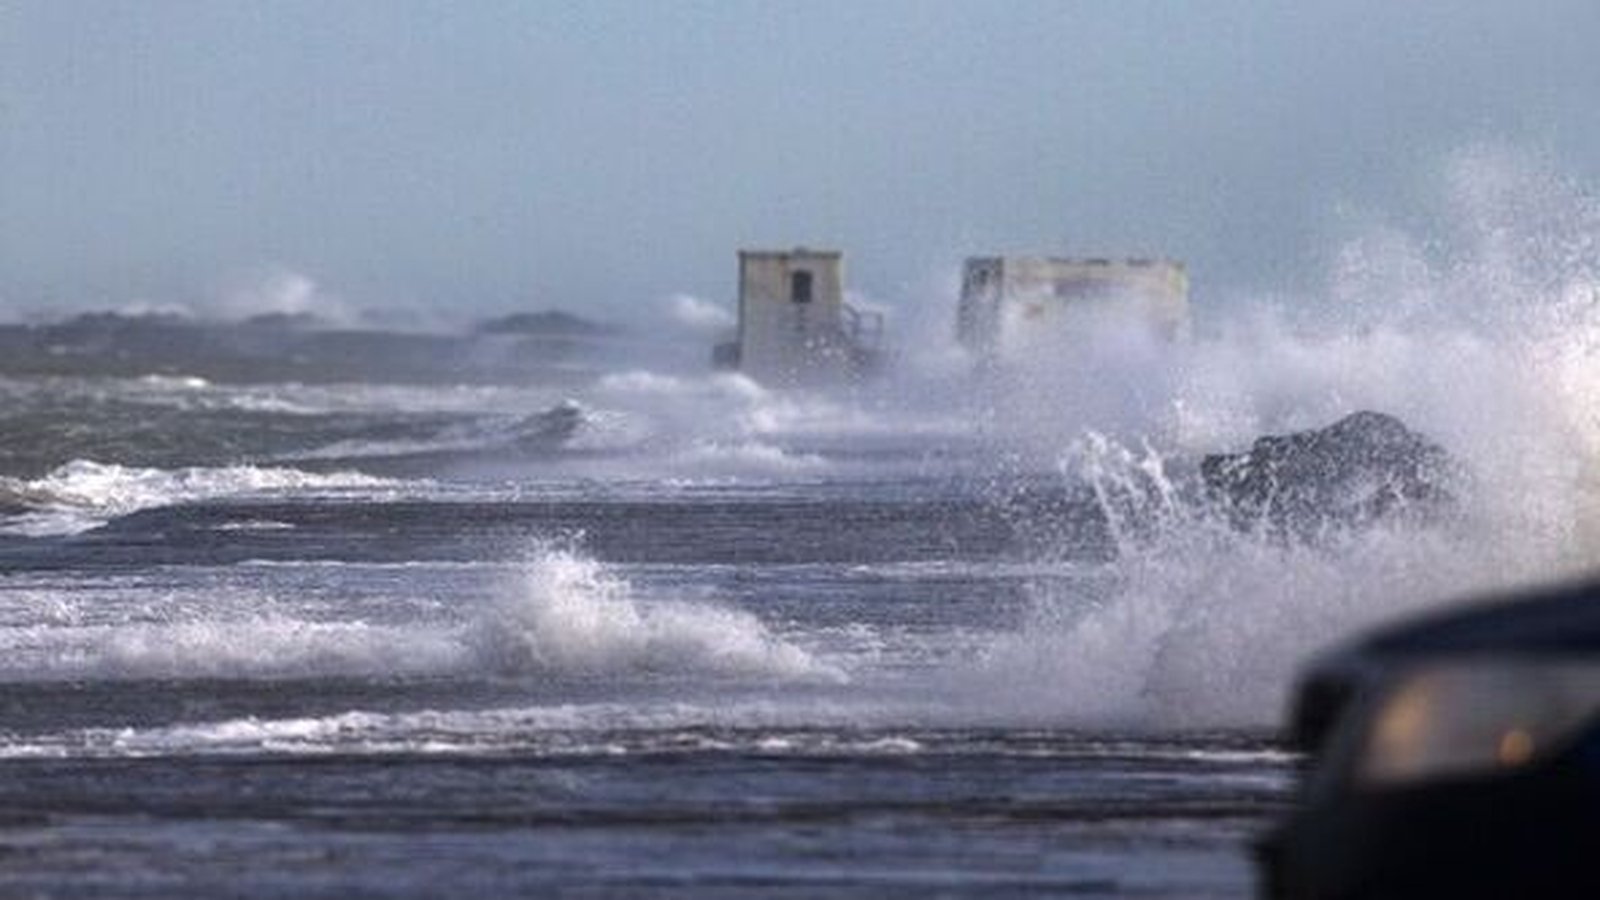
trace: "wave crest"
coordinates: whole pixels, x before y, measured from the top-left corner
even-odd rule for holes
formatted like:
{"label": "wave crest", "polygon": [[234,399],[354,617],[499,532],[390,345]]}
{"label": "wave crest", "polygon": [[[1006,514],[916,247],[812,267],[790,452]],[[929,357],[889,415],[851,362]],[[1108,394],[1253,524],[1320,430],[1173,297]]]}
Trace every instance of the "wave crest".
{"label": "wave crest", "polygon": [[592,559],[563,548],[545,547],[525,572],[521,587],[488,609],[468,630],[465,638],[480,662],[494,670],[518,673],[549,671],[587,674],[629,672],[842,677],[836,670],[819,662],[799,647],[771,633],[757,617],[740,609],[678,599],[641,597],[631,584]]}
{"label": "wave crest", "polygon": [[127,607],[106,609],[106,597],[45,597],[55,608],[48,623],[0,629],[0,683],[96,679],[116,681],[218,679],[229,680],[347,678],[559,678],[649,681],[692,676],[762,680],[842,681],[844,673],[771,630],[760,618],[739,608],[644,591],[599,561],[568,548],[539,546],[515,583],[486,599],[442,606],[449,613],[393,622],[348,617],[340,605],[302,606],[297,599],[247,591],[220,596],[177,593],[141,598]]}
{"label": "wave crest", "polygon": [[352,472],[314,473],[294,469],[246,465],[168,469],[133,467],[75,459],[34,480],[0,476],[0,513],[11,513],[0,521],[0,532],[30,536],[53,536],[79,533],[140,510],[227,496],[275,492],[294,492],[298,495],[398,487],[402,482]]}

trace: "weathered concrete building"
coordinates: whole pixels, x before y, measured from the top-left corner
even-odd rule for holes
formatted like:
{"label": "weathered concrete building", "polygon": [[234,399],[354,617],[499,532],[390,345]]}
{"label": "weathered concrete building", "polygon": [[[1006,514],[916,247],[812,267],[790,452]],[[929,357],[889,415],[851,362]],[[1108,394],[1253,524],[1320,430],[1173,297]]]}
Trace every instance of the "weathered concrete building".
{"label": "weathered concrete building", "polygon": [[800,248],[788,251],[739,251],[739,303],[737,340],[716,348],[717,364],[737,368],[763,382],[777,384],[815,384],[848,379],[865,373],[876,366],[881,349],[883,324],[881,315],[858,311],[844,301],[841,253]]}
{"label": "weathered concrete building", "polygon": [[1150,329],[1152,333],[1171,339],[1188,335],[1188,278],[1183,264],[1174,261],[1145,259],[1068,259],[1037,257],[972,257],[965,262],[958,314],[958,337],[963,346],[983,360],[1003,359],[1032,347],[1058,347],[1063,337],[1107,324]]}

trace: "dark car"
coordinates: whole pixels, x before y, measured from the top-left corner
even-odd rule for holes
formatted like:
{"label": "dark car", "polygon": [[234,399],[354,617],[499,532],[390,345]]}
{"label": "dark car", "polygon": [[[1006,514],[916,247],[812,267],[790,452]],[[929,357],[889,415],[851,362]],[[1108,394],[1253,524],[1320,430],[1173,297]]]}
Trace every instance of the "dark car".
{"label": "dark car", "polygon": [[1257,844],[1263,896],[1273,898],[1464,897],[1600,897],[1600,581],[1451,611],[1380,631],[1323,657],[1309,667],[1296,692],[1288,728],[1290,741],[1306,755],[1299,806]]}

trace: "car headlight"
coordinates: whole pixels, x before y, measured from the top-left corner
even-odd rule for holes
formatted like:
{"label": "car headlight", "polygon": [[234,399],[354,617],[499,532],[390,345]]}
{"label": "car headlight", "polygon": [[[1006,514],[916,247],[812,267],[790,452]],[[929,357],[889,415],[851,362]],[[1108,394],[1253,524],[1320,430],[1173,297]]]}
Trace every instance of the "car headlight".
{"label": "car headlight", "polygon": [[1517,769],[1563,748],[1600,710],[1600,665],[1593,662],[1501,660],[1475,660],[1422,666],[1404,673],[1378,698],[1356,758],[1357,781],[1370,786],[1393,786],[1437,778]]}

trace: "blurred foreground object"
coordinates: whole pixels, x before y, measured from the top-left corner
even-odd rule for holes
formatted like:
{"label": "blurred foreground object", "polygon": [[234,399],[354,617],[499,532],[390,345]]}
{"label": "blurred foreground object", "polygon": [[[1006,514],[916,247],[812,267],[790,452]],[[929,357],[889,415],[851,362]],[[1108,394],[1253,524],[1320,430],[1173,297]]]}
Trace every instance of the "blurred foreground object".
{"label": "blurred foreground object", "polygon": [[1289,738],[1307,757],[1300,805],[1257,846],[1263,896],[1275,898],[1415,897],[1600,897],[1600,673],[1600,581],[1433,616],[1376,633],[1314,661],[1297,688],[1289,723]]}

